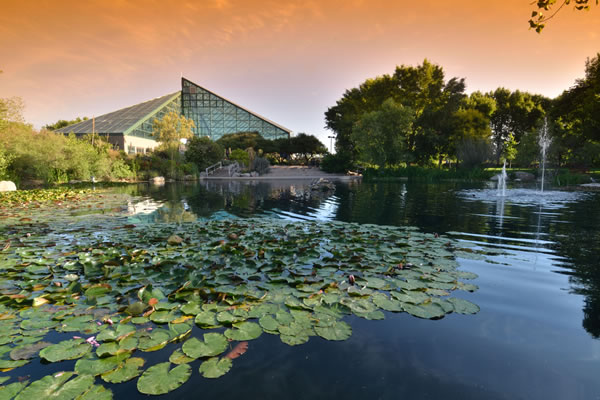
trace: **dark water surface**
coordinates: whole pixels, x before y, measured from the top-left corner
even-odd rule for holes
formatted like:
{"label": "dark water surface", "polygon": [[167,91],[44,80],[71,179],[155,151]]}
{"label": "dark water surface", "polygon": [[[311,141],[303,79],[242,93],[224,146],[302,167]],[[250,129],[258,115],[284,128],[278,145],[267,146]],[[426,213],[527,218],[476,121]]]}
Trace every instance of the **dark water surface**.
{"label": "dark water surface", "polygon": [[[448,233],[451,237],[490,251],[488,261],[460,259],[461,268],[478,274],[478,291],[460,295],[482,307],[480,313],[468,316],[452,314],[440,320],[422,320],[406,314],[387,313],[384,321],[369,321],[354,317],[345,319],[353,328],[352,338],[342,342],[329,342],[314,336],[307,344],[291,347],[282,343],[277,336],[265,335],[249,343],[248,352],[234,362],[232,371],[217,380],[203,379],[197,372],[199,361],[192,363],[193,373],[189,381],[169,396],[173,398],[358,399],[600,399],[600,274],[600,193],[580,193],[575,200],[556,203],[531,191],[531,200],[504,198],[498,198],[492,191],[482,192],[484,184],[445,183],[439,184],[398,183],[337,183],[335,193],[311,193],[306,184],[294,182],[212,182],[194,184],[129,188],[149,199],[130,208],[132,222],[182,221],[200,218],[244,217],[261,215],[296,220],[333,220],[417,227],[426,232]],[[111,387],[116,398],[139,397],[134,382]],[[147,354],[165,362],[171,352],[168,346],[160,355]]]}

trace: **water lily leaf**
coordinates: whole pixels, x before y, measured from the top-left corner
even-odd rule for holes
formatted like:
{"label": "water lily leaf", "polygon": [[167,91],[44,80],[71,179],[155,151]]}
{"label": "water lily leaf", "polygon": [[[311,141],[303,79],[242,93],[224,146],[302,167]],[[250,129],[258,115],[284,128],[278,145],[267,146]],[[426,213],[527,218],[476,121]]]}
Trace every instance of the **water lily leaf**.
{"label": "water lily leaf", "polygon": [[119,365],[116,369],[101,374],[101,378],[106,382],[111,383],[120,383],[128,381],[140,375],[142,372],[141,368],[144,364],[144,359],[137,357],[133,357],[128,359],[123,363]]}
{"label": "water lily leaf", "polygon": [[176,319],[179,315],[176,313],[168,311],[155,311],[150,315],[149,319],[154,322],[160,324],[162,324],[170,322]]}
{"label": "water lily leaf", "polygon": [[0,359],[0,370],[4,370],[4,371],[20,367],[30,362],[28,361],[30,360],[10,360]]}
{"label": "water lily leaf", "polygon": [[198,314],[202,311],[200,304],[196,303],[187,303],[180,308],[183,313],[187,315],[194,315],[194,316]]}
{"label": "water lily leaf", "polygon": [[206,378],[218,378],[224,375],[231,369],[232,365],[232,361],[228,358],[224,358],[220,359],[217,357],[213,357],[203,362],[199,368],[199,372]]}
{"label": "water lily leaf", "polygon": [[246,341],[258,338],[262,334],[262,330],[259,324],[252,322],[243,322],[234,324],[232,329],[228,329],[223,333],[226,337],[232,340],[241,341]]}
{"label": "water lily leaf", "polygon": [[183,353],[181,349],[178,349],[173,352],[169,358],[170,362],[177,365],[182,364],[186,364],[191,362],[195,360],[195,358],[190,357]]}
{"label": "water lily leaf", "polygon": [[381,320],[385,319],[385,317],[384,313],[378,310],[366,313],[355,313],[356,316],[369,320]]}
{"label": "water lily leaf", "polygon": [[404,311],[402,307],[402,303],[399,301],[394,299],[390,299],[389,297],[382,293],[377,293],[372,296],[372,300],[375,305],[380,308],[386,311],[395,312],[400,312]]}
{"label": "water lily leaf", "polygon": [[33,382],[19,393],[15,399],[16,400],[47,399],[58,399],[65,400],[74,399],[83,394],[94,384],[94,377],[87,375],[78,376],[70,380],[69,379],[73,376],[73,372],[60,372],[48,375],[39,380]]}
{"label": "water lily leaf", "polygon": [[216,319],[219,323],[224,324],[231,324],[244,321],[246,320],[246,316],[240,315],[235,315],[232,313],[228,311],[222,311],[224,312],[220,312],[216,315]]}
{"label": "water lily leaf", "polygon": [[125,310],[125,312],[130,315],[135,316],[142,314],[146,309],[148,307],[146,303],[140,301],[130,304]]}
{"label": "water lily leaf", "polygon": [[116,368],[125,360],[130,357],[131,353],[123,353],[118,355],[99,359],[97,358],[81,359],[76,362],[75,367],[75,372],[80,375],[90,375],[95,376],[112,370]]}
{"label": "water lily leaf", "polygon": [[216,319],[216,313],[211,311],[202,311],[197,314],[195,319],[195,323],[200,326],[203,327],[215,326],[219,325]]}
{"label": "water lily leaf", "polygon": [[169,370],[170,364],[169,362],[163,362],[155,365],[149,368],[142,374],[138,380],[137,385],[138,391],[144,394],[155,395],[166,394],[176,389],[188,380],[191,374],[191,367],[186,364],[181,364]]}
{"label": "water lily leaf", "polygon": [[318,335],[327,340],[335,340],[335,341],[348,339],[352,335],[352,330],[350,326],[346,323],[342,321],[337,321],[330,325],[324,326],[317,325],[314,329],[317,334]]}
{"label": "water lily leaf", "polygon": [[29,384],[29,381],[26,381],[22,382],[15,382],[4,386],[0,386],[0,399],[11,399],[15,397],[19,392]]}
{"label": "water lily leaf", "polygon": [[266,331],[264,332],[273,333],[277,333],[277,331],[279,324],[278,322],[273,316],[269,315],[265,315],[259,319],[259,323],[261,327]]}
{"label": "water lily leaf", "polygon": [[474,314],[479,313],[480,309],[477,305],[470,302],[466,300],[458,298],[450,298],[446,300],[451,303],[454,307],[454,311],[461,314]]}
{"label": "water lily leaf", "polygon": [[300,332],[299,334],[291,336],[282,334],[280,335],[280,339],[282,342],[291,346],[300,345],[305,343],[309,341],[309,337],[306,333]]}
{"label": "water lily leaf", "polygon": [[72,340],[67,340],[44,348],[39,352],[40,357],[50,362],[54,362],[77,359],[85,355],[91,351],[92,346],[83,339],[76,339]]}
{"label": "water lily leaf", "polygon": [[446,313],[442,307],[438,304],[432,302],[417,305],[413,304],[403,304],[404,310],[412,315],[420,318],[427,319],[439,318],[443,317]]}
{"label": "water lily leaf", "polygon": [[158,350],[165,346],[171,338],[169,332],[163,329],[156,329],[149,332],[144,332],[139,338],[139,342],[138,346],[140,350],[149,352]]}
{"label": "water lily leaf", "polygon": [[10,358],[13,360],[25,360],[33,358],[37,355],[40,350],[52,344],[50,342],[38,342],[33,344],[29,344],[16,347],[10,353]]}
{"label": "water lily leaf", "polygon": [[204,339],[203,341],[196,338],[190,338],[182,345],[182,350],[187,356],[195,359],[200,357],[215,356],[221,354],[227,349],[228,345],[227,339],[223,334],[210,332],[203,335]]}
{"label": "water lily leaf", "polygon": [[94,385],[82,395],[76,398],[78,400],[112,400],[113,398],[112,392],[101,385]]}
{"label": "water lily leaf", "polygon": [[47,319],[24,319],[20,325],[21,329],[28,330],[33,330],[46,329],[53,328],[58,325],[58,322]]}
{"label": "water lily leaf", "polygon": [[115,327],[110,329],[106,329],[100,332],[95,338],[99,341],[114,341],[121,337],[125,336],[134,332],[135,332],[136,328],[129,324],[115,324]]}

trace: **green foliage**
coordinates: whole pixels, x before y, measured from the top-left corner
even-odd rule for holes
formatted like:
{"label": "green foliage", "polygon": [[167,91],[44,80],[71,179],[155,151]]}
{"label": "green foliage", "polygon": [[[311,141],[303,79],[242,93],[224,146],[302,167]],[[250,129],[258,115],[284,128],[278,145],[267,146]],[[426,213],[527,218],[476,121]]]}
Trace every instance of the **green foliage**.
{"label": "green foliage", "polygon": [[8,175],[18,181],[25,180],[41,180],[47,183],[59,183],[71,180],[82,180],[89,181],[92,176],[103,180],[129,178],[136,177],[124,158],[110,150],[110,145],[98,140],[93,146],[87,137],[78,138],[73,135],[66,136],[45,130],[38,132],[28,125],[22,123],[10,122],[0,132],[0,143],[2,143],[2,153],[10,155],[11,162],[4,171],[4,175]]}
{"label": "green foliage", "polygon": [[349,154],[345,153],[341,154],[338,153],[334,154],[328,154],[324,156],[321,162],[320,167],[323,171],[330,173],[345,173],[354,168],[354,165],[351,159]]}
{"label": "green foliage", "polygon": [[88,117],[77,117],[76,119],[72,120],[59,120],[53,124],[49,124],[44,126],[43,129],[54,131],[70,125],[71,125],[84,121],[88,120]]}
{"label": "green foliage", "polygon": [[391,165],[401,162],[409,162],[413,159],[408,149],[409,145],[407,138],[410,134],[414,118],[412,110],[397,103],[391,98],[383,102],[379,110],[364,114],[356,123],[352,132],[352,138],[355,144],[360,160],[380,166]]}
{"label": "green foliage", "polygon": [[0,180],[8,179],[9,177],[8,173],[8,169],[13,159],[13,156],[8,153],[3,147],[2,143],[0,143]]}
{"label": "green foliage", "polygon": [[244,167],[249,165],[249,156],[247,152],[241,149],[236,149],[231,152],[231,153],[229,157],[231,160],[236,161],[242,166],[244,166]]}
{"label": "green foliage", "polygon": [[249,148],[253,148],[256,151],[262,150],[264,154],[278,151],[274,145],[274,141],[268,140],[264,138],[257,132],[238,132],[224,135],[216,141],[221,147],[228,150],[233,150],[238,149],[245,150]]}
{"label": "green foliage", "polygon": [[283,151],[289,154],[294,154],[303,158],[305,163],[307,163],[317,155],[324,154],[328,151],[325,146],[319,139],[313,135],[309,135],[305,133],[299,133],[295,136],[290,138],[286,144],[285,139],[280,140],[280,147],[282,143],[284,145],[279,150],[280,154]]}
{"label": "green foliage", "polygon": [[[593,0],[558,0],[559,5],[557,7],[557,0],[538,0],[531,3],[536,5],[536,9],[531,13],[531,17],[528,22],[531,29],[534,29],[537,33],[541,33],[545,26],[548,20],[552,19],[564,6],[574,3],[574,9],[578,11],[584,10],[586,11],[590,9],[590,5],[594,2]],[[598,5],[600,0],[595,0],[596,5]],[[551,12],[546,16],[545,11]]]}
{"label": "green foliage", "polygon": [[414,166],[402,167],[404,166],[393,166],[385,168],[367,168],[363,173],[364,180],[373,180],[406,178],[410,180],[425,181],[436,181],[452,179],[471,180],[489,180],[494,174],[494,172],[478,168],[473,168],[469,169],[465,168],[452,169],[438,168],[433,168]]}
{"label": "green foliage", "polygon": [[153,124],[153,135],[157,141],[161,143],[159,148],[167,153],[170,159],[169,166],[170,176],[174,178],[178,177],[176,166],[179,160],[180,147],[182,146],[182,139],[189,139],[193,137],[192,129],[195,125],[193,120],[189,119],[182,115],[179,115],[177,112],[171,111],[164,116],[161,120],[154,119]]}
{"label": "green foliage", "polygon": [[217,142],[215,142],[206,137],[192,137],[187,144],[187,148],[185,155],[186,160],[195,164],[199,170],[203,170],[212,165],[220,161],[224,158],[224,148]]}
{"label": "green foliage", "polygon": [[411,130],[405,134],[407,143],[406,150],[412,154],[412,158],[422,164],[426,164],[431,160],[449,152],[452,116],[459,108],[464,98],[465,83],[463,79],[453,78],[446,81],[441,67],[424,60],[422,64],[415,67],[402,65],[397,67],[393,76],[386,75],[365,81],[359,87],[347,91],[341,99],[325,113],[327,127],[336,133],[336,152],[349,157],[353,161],[357,159],[358,151],[352,131],[364,114],[379,110],[384,102],[390,98],[411,110],[414,121]]}

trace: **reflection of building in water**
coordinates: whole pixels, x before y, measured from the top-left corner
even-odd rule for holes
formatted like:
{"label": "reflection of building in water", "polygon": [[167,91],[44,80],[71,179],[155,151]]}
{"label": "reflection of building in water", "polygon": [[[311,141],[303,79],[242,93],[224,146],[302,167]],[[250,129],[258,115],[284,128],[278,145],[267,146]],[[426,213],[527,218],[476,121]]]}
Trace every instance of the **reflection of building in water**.
{"label": "reflection of building in water", "polygon": [[146,199],[139,202],[134,203],[128,200],[127,207],[127,211],[128,215],[149,214],[154,212],[161,207],[162,207],[163,203],[161,202],[157,202],[151,199]]}

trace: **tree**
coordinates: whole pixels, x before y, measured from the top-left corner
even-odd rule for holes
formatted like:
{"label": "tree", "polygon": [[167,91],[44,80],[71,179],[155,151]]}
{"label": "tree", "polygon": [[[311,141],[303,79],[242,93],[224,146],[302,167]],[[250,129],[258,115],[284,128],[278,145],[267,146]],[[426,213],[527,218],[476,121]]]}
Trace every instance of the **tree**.
{"label": "tree", "polygon": [[427,163],[433,158],[437,158],[448,150],[450,133],[448,122],[459,108],[464,95],[465,86],[464,79],[452,78],[446,82],[442,67],[432,63],[425,59],[422,64],[415,67],[402,65],[397,67],[393,75],[385,75],[366,81],[357,88],[346,91],[341,99],[325,113],[327,127],[336,133],[336,153],[347,155],[354,159],[358,156],[352,133],[356,122],[366,113],[379,110],[385,100],[392,98],[396,102],[412,110],[414,122],[411,131],[406,133],[408,149],[420,163]]}
{"label": "tree", "polygon": [[500,164],[500,159],[505,152],[505,148],[510,139],[511,133],[515,142],[520,142],[523,135],[528,132],[535,129],[541,119],[544,115],[546,111],[548,100],[542,96],[519,91],[519,90],[513,92],[504,88],[499,88],[492,92],[486,94],[495,100],[496,107],[494,111],[491,115],[492,140],[496,157],[496,163]]}
{"label": "tree", "polygon": [[411,131],[414,120],[414,111],[409,108],[397,103],[391,98],[384,102],[379,110],[365,113],[355,125],[352,134],[352,139],[356,145],[359,157],[363,161],[383,167],[387,165],[395,165],[399,163],[412,161],[407,138]]}
{"label": "tree", "polygon": [[160,146],[169,154],[171,175],[174,176],[176,160],[175,160],[179,153],[179,149],[181,144],[181,139],[190,139],[193,135],[192,128],[195,126],[193,120],[188,119],[184,116],[180,116],[177,112],[171,111],[164,116],[161,120],[154,119],[153,124],[153,135],[161,144]]}
{"label": "tree", "polygon": [[323,143],[319,139],[313,135],[309,135],[305,133],[300,133],[290,139],[289,148],[289,153],[299,155],[304,158],[306,165],[315,155],[327,153],[327,149]]}
{"label": "tree", "polygon": [[192,162],[196,164],[201,171],[212,165],[220,161],[224,158],[224,150],[222,146],[206,137],[197,137],[193,136],[187,143],[187,149],[185,153],[185,157],[188,162]]}
{"label": "tree", "polygon": [[45,129],[52,131],[54,131],[73,124],[88,120],[88,117],[77,117],[76,119],[72,120],[59,120],[53,124],[48,124],[43,127]]}
{"label": "tree", "polygon": [[559,163],[563,162],[589,164],[593,157],[580,157],[590,149],[595,148],[600,144],[600,102],[599,98],[600,88],[600,52],[594,58],[586,60],[585,77],[576,81],[574,86],[562,93],[553,103],[551,116],[555,123],[554,138]]}
{"label": "tree", "polygon": [[466,100],[463,107],[454,114],[452,128],[453,132],[451,140],[452,145],[451,150],[456,156],[463,166],[470,167],[482,164],[489,158],[491,148],[490,141],[491,133],[489,117],[483,114],[479,109],[473,108],[474,102]]}
{"label": "tree", "polygon": [[[556,16],[560,10],[562,10],[564,6],[569,5],[573,3],[575,9],[580,11],[583,10],[588,11],[593,0],[563,0],[558,2],[560,5],[557,4],[557,0],[538,0],[533,2],[536,4],[537,9],[532,12],[531,17],[528,21],[531,29],[535,29],[536,33],[541,33],[545,26],[546,22]],[[550,11],[550,15],[546,15],[541,11]],[[595,4],[599,5],[599,0],[595,0]]]}

